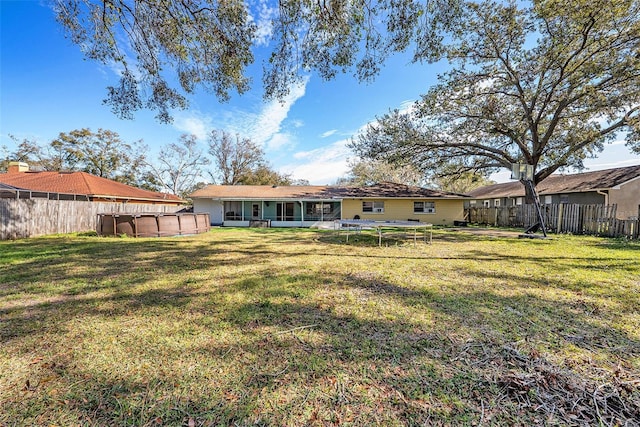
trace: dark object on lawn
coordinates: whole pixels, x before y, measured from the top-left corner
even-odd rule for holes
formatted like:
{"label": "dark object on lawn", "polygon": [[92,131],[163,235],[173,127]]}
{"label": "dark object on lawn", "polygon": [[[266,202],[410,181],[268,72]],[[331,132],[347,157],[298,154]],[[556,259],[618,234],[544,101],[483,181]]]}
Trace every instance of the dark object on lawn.
{"label": "dark object on lawn", "polygon": [[540,228],[540,223],[535,223],[527,228],[525,231],[526,234],[533,234],[537,232]]}
{"label": "dark object on lawn", "polygon": [[454,226],[458,226],[467,227],[468,225],[468,221],[466,221],[454,220],[453,224]]}
{"label": "dark object on lawn", "polygon": [[[537,223],[532,225],[526,229],[524,234],[520,234],[519,237],[520,238],[538,239],[536,238],[545,239],[547,238],[546,232],[539,222]],[[535,234],[540,228],[542,228],[544,233],[543,235],[539,235]]]}

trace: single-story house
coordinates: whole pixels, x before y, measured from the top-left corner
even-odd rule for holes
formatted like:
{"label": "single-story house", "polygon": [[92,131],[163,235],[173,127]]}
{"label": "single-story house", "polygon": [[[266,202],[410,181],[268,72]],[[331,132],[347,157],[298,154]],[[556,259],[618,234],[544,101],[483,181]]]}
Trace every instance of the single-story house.
{"label": "single-story house", "polygon": [[145,190],[83,172],[30,171],[28,164],[20,162],[11,162],[6,173],[0,173],[0,197],[11,198],[30,198],[35,197],[62,200],[81,200],[97,202],[112,202],[177,206],[185,204],[185,201],[174,195]]}
{"label": "single-story house", "polygon": [[364,187],[322,186],[296,186],[210,185],[191,194],[195,212],[205,212],[210,214],[212,225],[237,226],[249,226],[255,223],[265,223],[273,227],[312,227],[332,222],[337,219],[356,219],[380,221],[399,220],[415,220],[436,225],[451,225],[455,221],[464,219],[464,201],[468,196],[423,188],[391,183],[381,183]]}
{"label": "single-story house", "polygon": [[[573,174],[553,174],[538,184],[536,188],[542,204],[558,204],[562,203],[581,204],[594,204],[617,205],[617,218],[622,219],[637,218],[640,210],[640,165],[618,168]],[[520,205],[524,203],[525,191],[524,186],[518,181],[491,185],[476,189],[470,192],[471,199],[467,201],[467,206],[479,206],[492,207]]]}

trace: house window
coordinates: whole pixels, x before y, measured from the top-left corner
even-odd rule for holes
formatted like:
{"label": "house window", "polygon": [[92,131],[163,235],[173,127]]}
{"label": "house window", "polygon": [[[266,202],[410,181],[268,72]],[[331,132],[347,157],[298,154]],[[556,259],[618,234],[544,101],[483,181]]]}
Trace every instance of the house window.
{"label": "house window", "polygon": [[363,201],[362,204],[362,212],[379,213],[384,213],[384,202]]}
{"label": "house window", "polygon": [[332,203],[316,202],[306,202],[305,215],[309,218],[315,218],[319,219],[326,215],[331,214],[332,210]]}
{"label": "house window", "polygon": [[494,207],[498,207],[501,206],[501,199],[495,199],[494,202]]}
{"label": "house window", "polygon": [[488,208],[489,206],[490,208],[490,200],[484,200],[483,202],[483,206]]}
{"label": "house window", "polygon": [[563,195],[560,195],[560,203],[567,204],[565,203],[569,203],[569,195],[565,194],[561,194]]}
{"label": "house window", "polygon": [[523,204],[523,197],[517,197],[516,200],[516,206],[519,206]]}
{"label": "house window", "polygon": [[260,205],[258,204],[253,204],[252,207],[252,216],[255,220],[256,219],[260,217]]}
{"label": "house window", "polygon": [[552,196],[550,195],[546,195],[544,199],[544,204],[552,204]]}
{"label": "house window", "polygon": [[435,206],[435,202],[414,202],[414,213],[428,213],[432,214],[436,212]]}

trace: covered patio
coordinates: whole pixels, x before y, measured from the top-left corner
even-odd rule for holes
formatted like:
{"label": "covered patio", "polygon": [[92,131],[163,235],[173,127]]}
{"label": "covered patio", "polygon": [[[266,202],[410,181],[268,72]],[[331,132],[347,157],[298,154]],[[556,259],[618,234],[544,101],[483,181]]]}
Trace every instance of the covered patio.
{"label": "covered patio", "polygon": [[341,218],[342,206],[341,201],[331,200],[260,200],[223,200],[223,226],[232,226],[297,227],[311,227],[326,222],[330,222]]}

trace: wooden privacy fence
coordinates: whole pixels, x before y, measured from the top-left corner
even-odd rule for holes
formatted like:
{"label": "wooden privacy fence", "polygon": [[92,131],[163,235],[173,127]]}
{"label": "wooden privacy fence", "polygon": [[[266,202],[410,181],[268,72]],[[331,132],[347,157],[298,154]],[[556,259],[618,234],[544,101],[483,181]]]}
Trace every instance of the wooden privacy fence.
{"label": "wooden privacy fence", "polygon": [[[550,204],[541,206],[546,227],[549,232],[560,233],[585,234],[612,237],[623,237],[631,239],[640,239],[640,223],[638,219],[630,219],[626,220],[616,219],[616,205],[598,205],[592,204],[588,205],[574,204]],[[465,216],[470,223],[484,224],[503,227],[523,228],[538,222],[534,205],[520,205],[505,207],[470,207],[465,209]]]}
{"label": "wooden privacy fence", "polygon": [[51,234],[79,232],[96,230],[98,213],[115,212],[139,213],[146,212],[169,213],[176,212],[183,208],[179,206],[127,203],[94,202],[71,200],[52,200],[41,198],[24,199],[6,198],[0,198],[0,240],[23,238]]}

